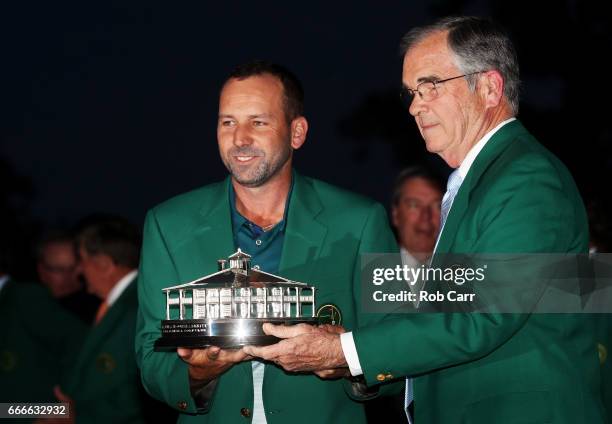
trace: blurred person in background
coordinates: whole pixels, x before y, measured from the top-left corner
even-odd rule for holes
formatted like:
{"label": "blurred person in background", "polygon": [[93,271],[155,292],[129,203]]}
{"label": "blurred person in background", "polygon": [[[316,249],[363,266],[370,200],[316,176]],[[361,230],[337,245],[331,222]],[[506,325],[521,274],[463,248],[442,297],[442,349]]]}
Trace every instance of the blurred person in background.
{"label": "blurred person in background", "polygon": [[440,227],[440,209],[442,198],[444,192],[442,184],[434,174],[422,166],[414,166],[405,169],[397,176],[392,195],[391,222],[396,231],[398,242],[401,248],[402,262],[410,266],[417,266],[427,262],[433,252]]}
{"label": "blurred person in background", "polygon": [[1,325],[0,336],[0,403],[31,402],[56,402],[53,392],[53,387],[60,377],[62,371],[68,367],[68,355],[79,346],[86,329],[85,325],[58,305],[46,289],[37,284],[14,281],[10,275],[13,251],[11,241],[5,238],[0,240],[0,321]]}
{"label": "blurred person in background", "polygon": [[125,219],[115,216],[98,215],[83,221],[76,236],[76,244],[79,257],[79,269],[85,279],[88,291],[101,300],[94,322],[81,348],[74,355],[70,368],[64,375],[56,391],[57,400],[72,403],[72,420],[90,423],[126,422],[135,423],[153,421],[147,419],[149,413],[157,415],[157,419],[163,421],[165,416],[145,393],[142,387],[135,360],[133,346],[137,307],[136,286],[137,269],[139,260],[141,237],[138,229]]}
{"label": "blurred person in background", "polygon": [[50,290],[51,294],[65,309],[74,314],[87,324],[91,324],[101,301],[96,296],[87,293],[77,271],[78,259],[75,249],[74,238],[70,233],[59,230],[54,230],[49,232],[41,238],[36,247],[36,256],[37,262],[36,267],[40,282]]}

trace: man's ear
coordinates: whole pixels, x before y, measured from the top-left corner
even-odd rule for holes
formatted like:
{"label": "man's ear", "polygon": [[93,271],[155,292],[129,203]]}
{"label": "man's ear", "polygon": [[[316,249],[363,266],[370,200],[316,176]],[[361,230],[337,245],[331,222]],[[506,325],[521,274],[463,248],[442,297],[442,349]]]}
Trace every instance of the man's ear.
{"label": "man's ear", "polygon": [[490,70],[492,71],[483,72],[480,77],[479,85],[479,89],[482,95],[487,108],[493,108],[499,105],[503,97],[504,81],[502,76],[497,70]]}
{"label": "man's ear", "polygon": [[308,131],[308,123],[305,117],[301,116],[294,119],[291,123],[291,147],[294,149],[299,149],[303,145],[306,140],[306,136]]}
{"label": "man's ear", "polygon": [[91,258],[99,272],[108,272],[114,268],[114,262],[112,258],[106,254],[100,253],[92,256]]}

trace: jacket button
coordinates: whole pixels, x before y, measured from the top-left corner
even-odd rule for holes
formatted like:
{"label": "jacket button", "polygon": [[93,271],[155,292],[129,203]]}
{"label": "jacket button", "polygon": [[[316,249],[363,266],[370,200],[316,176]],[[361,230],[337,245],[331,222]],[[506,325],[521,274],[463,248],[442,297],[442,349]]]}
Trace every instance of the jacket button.
{"label": "jacket button", "polygon": [[180,410],[186,410],[187,408],[187,402],[185,401],[181,401],[177,402],[177,405]]}
{"label": "jacket button", "polygon": [[599,343],[598,344],[598,353],[599,357],[600,365],[603,365],[606,361],[608,354],[606,347],[603,344]]}
{"label": "jacket button", "polygon": [[379,381],[384,381],[386,377],[385,376],[385,375],[381,373],[382,374],[378,374],[376,378]]}
{"label": "jacket button", "polygon": [[240,412],[243,417],[248,418],[251,416],[251,410],[247,408],[241,408]]}

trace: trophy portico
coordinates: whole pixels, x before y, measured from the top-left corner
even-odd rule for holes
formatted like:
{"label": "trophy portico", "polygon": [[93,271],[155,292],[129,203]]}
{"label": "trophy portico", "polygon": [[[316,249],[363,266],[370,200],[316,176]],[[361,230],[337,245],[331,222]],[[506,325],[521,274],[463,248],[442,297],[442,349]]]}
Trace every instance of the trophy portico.
{"label": "trophy portico", "polygon": [[277,324],[316,323],[315,287],[261,271],[250,266],[251,256],[239,249],[233,255],[218,261],[219,271],[188,283],[163,289],[166,296],[166,317],[161,326],[162,337],[155,342],[156,349],[179,347],[203,347],[213,345],[223,347],[234,347],[250,344],[272,344],[279,340],[274,337],[265,335],[261,327],[264,322],[271,322]]}

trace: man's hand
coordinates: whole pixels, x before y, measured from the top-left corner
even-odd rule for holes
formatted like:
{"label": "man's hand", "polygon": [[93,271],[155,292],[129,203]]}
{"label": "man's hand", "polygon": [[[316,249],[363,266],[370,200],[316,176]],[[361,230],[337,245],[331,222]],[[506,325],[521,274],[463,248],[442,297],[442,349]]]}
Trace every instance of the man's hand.
{"label": "man's hand", "polygon": [[197,382],[207,382],[216,378],[236,363],[252,359],[252,357],[247,354],[241,349],[222,349],[215,346],[211,346],[203,349],[198,349],[178,348],[177,351],[179,357],[189,365],[189,376],[192,381]]}
{"label": "man's hand", "polygon": [[73,399],[64,393],[61,389],[59,385],[55,385],[53,389],[54,395],[59,402],[69,403],[69,413],[68,417],[64,418],[40,418],[35,420],[33,424],[70,424],[75,423],[75,403]]}
{"label": "man's hand", "polygon": [[314,371],[322,378],[338,378],[346,375],[346,370],[337,370],[347,366],[342,349],[339,334],[343,333],[344,329],[338,326],[324,325],[318,327],[305,324],[299,324],[291,326],[277,325],[266,323],[263,327],[265,333],[283,339],[274,345],[262,347],[246,346],[242,349],[247,355],[260,357],[266,360],[272,361],[288,371]]}

